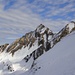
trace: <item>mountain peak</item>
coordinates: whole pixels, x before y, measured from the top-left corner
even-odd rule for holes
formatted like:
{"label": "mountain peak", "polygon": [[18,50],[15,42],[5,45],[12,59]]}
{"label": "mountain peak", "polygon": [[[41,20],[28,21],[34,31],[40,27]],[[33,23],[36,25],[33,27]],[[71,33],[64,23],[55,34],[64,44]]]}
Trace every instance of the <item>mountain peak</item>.
{"label": "mountain peak", "polygon": [[46,27],[42,24],[39,25],[35,30],[25,34],[25,35],[20,38],[16,39],[12,44],[8,45],[7,44],[0,46],[0,51],[4,52],[2,51],[6,50],[6,52],[8,52],[12,53],[13,56],[15,52],[22,49],[24,46],[24,48],[28,47],[28,50],[35,45],[36,40],[37,42],[37,44],[38,46],[43,45],[46,49],[46,47],[45,43],[49,43],[47,42],[51,40],[49,39],[53,39],[53,46],[51,43],[51,47],[53,47],[56,43],[58,41],[63,37],[70,33],[74,30],[75,30],[75,22],[73,21],[70,22],[70,23],[66,25],[63,29],[56,34],[54,36],[54,34],[50,29]]}
{"label": "mountain peak", "polygon": [[70,23],[66,25],[66,27],[69,31],[69,33],[73,31],[75,27],[75,22],[73,21],[70,22]]}
{"label": "mountain peak", "polygon": [[[12,53],[12,55],[15,55],[13,54],[19,50],[21,50],[24,46],[24,48],[28,48],[28,50],[35,45],[35,42],[38,46],[43,45],[44,45],[44,42],[47,42],[53,35],[53,33],[50,29],[46,27],[42,24],[40,24],[36,29],[36,30],[26,33],[25,35],[20,38],[16,39],[13,43],[8,46],[8,48],[6,48],[6,52]],[[3,50],[4,52],[5,47]],[[50,35],[51,37],[49,37]],[[37,40],[37,44],[36,42]]]}
{"label": "mountain peak", "polygon": [[[45,27],[45,26],[41,24],[33,31],[27,33],[23,36],[22,37],[15,40],[12,44],[8,44],[2,45],[0,47],[0,55],[1,53],[0,60],[1,64],[0,65],[2,65],[1,71],[2,69],[4,73],[5,71],[5,73],[9,71],[7,70],[11,71],[11,75],[13,72],[13,74],[18,71],[21,70],[26,71],[24,72],[28,71],[28,72],[33,69],[36,70],[42,68],[39,66],[40,67],[36,66],[36,61],[37,63],[38,57],[39,59],[41,55],[45,54],[45,52],[49,53],[50,51],[48,50],[52,50],[57,43],[59,42],[66,36],[72,32],[75,31],[75,22],[71,22],[68,24],[57,33],[55,34],[47,27]],[[53,54],[55,54],[55,50],[54,52]],[[51,59],[48,61],[47,61],[48,63]],[[59,52],[61,51],[58,52],[60,56],[60,54]],[[58,49],[54,49],[56,50]],[[54,57],[54,55],[52,56]],[[53,59],[54,62],[54,58]],[[26,75],[28,75],[27,73]],[[16,63],[13,63],[14,62]]]}
{"label": "mountain peak", "polygon": [[37,29],[41,29],[45,27],[43,24],[40,24],[37,28]]}
{"label": "mountain peak", "polygon": [[36,29],[35,31],[40,32],[42,32],[40,31],[44,28],[47,28],[42,24],[40,24]]}

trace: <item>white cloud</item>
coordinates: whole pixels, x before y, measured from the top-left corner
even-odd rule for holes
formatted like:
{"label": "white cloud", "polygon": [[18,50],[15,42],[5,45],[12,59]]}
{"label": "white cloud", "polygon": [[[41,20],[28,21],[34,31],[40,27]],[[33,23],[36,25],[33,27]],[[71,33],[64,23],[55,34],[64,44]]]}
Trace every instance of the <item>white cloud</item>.
{"label": "white cloud", "polygon": [[[46,17],[57,16],[55,15],[61,16],[65,16],[69,13],[71,12],[75,12],[75,4],[74,3],[70,3],[68,4],[62,8],[58,7],[61,5],[53,6],[52,9],[51,7],[49,11],[47,11],[46,16]],[[70,15],[69,17],[71,17]],[[57,3],[58,3],[58,2],[57,1]],[[49,10],[49,7],[48,8]]]}
{"label": "white cloud", "polygon": [[[44,16],[40,16],[40,14],[33,12],[33,9],[35,9],[35,11],[41,12],[45,10],[43,7],[44,7],[48,4],[47,3],[51,4],[53,1],[56,6],[56,3],[62,3],[62,2],[63,1],[59,0],[56,2],[56,0],[50,0],[52,1],[48,0],[44,0],[44,2],[39,5],[36,6],[37,2],[41,1],[42,3],[42,0],[36,0],[32,3],[30,4],[26,4],[28,3],[24,0],[17,0],[15,4],[11,6],[12,7],[6,10],[3,10],[4,6],[5,5],[0,4],[0,37],[2,40],[0,40],[1,42],[3,39],[10,41],[9,42],[13,40],[13,39],[15,39],[10,37],[15,37],[16,40],[16,37],[20,37],[21,34],[21,36],[24,35],[26,32],[34,30],[38,25],[42,23],[43,24],[48,27],[52,30],[53,30],[57,31],[61,29],[61,27],[64,27],[68,22],[67,20],[63,20],[59,19],[55,20],[51,19],[43,18],[45,16],[49,16],[58,15],[60,13],[64,12],[64,14],[68,12],[69,12],[70,8],[71,10],[72,11],[74,11],[75,9],[73,8],[72,10],[71,8],[72,6],[72,5],[64,7],[65,8],[59,9],[57,8],[59,7],[54,7],[54,5],[51,9],[52,10],[47,11]],[[64,0],[63,3],[65,2],[68,0]],[[49,10],[50,8],[51,6],[48,6]],[[8,38],[11,38],[11,40],[8,40]]]}

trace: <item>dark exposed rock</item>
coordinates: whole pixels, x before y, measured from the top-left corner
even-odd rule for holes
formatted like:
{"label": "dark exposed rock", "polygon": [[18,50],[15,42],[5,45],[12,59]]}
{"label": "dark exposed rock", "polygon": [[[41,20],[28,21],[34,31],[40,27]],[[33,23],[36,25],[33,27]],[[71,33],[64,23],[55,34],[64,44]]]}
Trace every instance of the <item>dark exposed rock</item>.
{"label": "dark exposed rock", "polygon": [[12,53],[12,57],[16,51],[22,48],[22,45],[19,45],[9,53]]}
{"label": "dark exposed rock", "polygon": [[[61,41],[61,39],[70,33],[75,30],[75,22],[73,21],[70,22],[74,24],[74,25],[72,29],[70,31],[70,26],[68,23],[63,29],[62,28],[60,32],[59,30],[59,32],[55,34],[50,30],[48,29],[50,28],[46,28],[43,24],[40,24],[36,29],[36,30],[30,32],[25,34],[25,35],[20,38],[16,40],[11,44],[9,45],[10,44],[1,45],[0,47],[0,51],[3,52],[6,48],[6,52],[8,52],[12,54],[12,56],[13,56],[15,52],[22,49],[22,47],[25,47],[23,48],[28,47],[29,50],[32,46],[36,45],[35,44],[36,39],[37,40],[38,48],[32,52],[32,53],[28,55],[24,58],[27,63],[32,56],[34,60],[35,60],[45,52],[47,52],[49,50],[56,44],[60,41]],[[49,38],[50,35],[51,38]]]}
{"label": "dark exposed rock", "polygon": [[[36,36],[39,37],[38,41],[38,45],[42,44],[42,46],[41,46],[32,52],[31,55],[30,57],[30,55],[27,55],[28,58],[27,61],[31,58],[32,55],[33,59],[35,60],[45,52],[47,52],[49,50],[56,44],[60,41],[61,41],[61,39],[70,33],[75,30],[75,26],[75,22],[71,22],[74,23],[74,25],[72,29],[70,31],[70,27],[68,23],[61,31],[60,31],[56,34],[55,35],[51,32],[50,31],[48,35],[48,30],[49,29],[45,30],[46,31],[42,34],[39,33],[40,36]],[[53,39],[49,41],[48,39],[49,35],[50,35],[54,36],[51,38]],[[46,41],[45,43],[44,40],[43,35],[46,34]],[[43,44],[44,43],[46,44],[46,49],[45,46]],[[43,41],[41,38],[42,35]],[[53,41],[53,45],[52,43]],[[51,47],[51,45],[52,45],[52,46]]]}
{"label": "dark exposed rock", "polygon": [[0,51],[3,52],[9,44],[5,44],[3,45],[0,46]]}

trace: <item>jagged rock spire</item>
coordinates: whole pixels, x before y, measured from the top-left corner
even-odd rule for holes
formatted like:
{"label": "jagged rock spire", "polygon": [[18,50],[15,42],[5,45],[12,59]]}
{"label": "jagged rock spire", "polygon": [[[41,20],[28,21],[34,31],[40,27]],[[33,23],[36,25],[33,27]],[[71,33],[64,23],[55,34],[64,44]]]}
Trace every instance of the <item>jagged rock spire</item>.
{"label": "jagged rock spire", "polygon": [[36,29],[37,31],[40,30],[45,27],[43,24],[40,24]]}

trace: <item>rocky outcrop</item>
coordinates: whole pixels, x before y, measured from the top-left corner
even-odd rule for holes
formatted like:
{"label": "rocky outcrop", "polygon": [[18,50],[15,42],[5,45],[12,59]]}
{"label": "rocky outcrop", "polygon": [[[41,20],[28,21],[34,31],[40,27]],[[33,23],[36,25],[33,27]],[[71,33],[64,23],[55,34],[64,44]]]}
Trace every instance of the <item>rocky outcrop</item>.
{"label": "rocky outcrop", "polygon": [[30,32],[25,34],[25,35],[20,38],[15,40],[12,44],[8,45],[10,44],[1,45],[0,48],[0,52],[3,52],[5,49],[7,53],[8,52],[12,54],[12,56],[13,56],[15,52],[22,49],[23,48],[24,48],[28,47],[28,51],[32,46],[34,46],[36,41],[37,41],[38,47],[35,51],[34,49],[33,52],[28,55],[24,58],[26,61],[27,62],[32,56],[34,60],[35,60],[45,52],[46,52],[52,48],[54,45],[55,47],[55,43],[56,44],[64,37],[75,30],[75,22],[72,21],[72,22],[68,24],[62,29],[61,28],[61,32],[60,30],[59,32],[55,34],[48,28],[41,24],[33,31]]}
{"label": "rocky outcrop", "polygon": [[[12,54],[13,56],[15,52],[22,49],[23,46],[25,49],[27,46],[29,50],[32,46],[36,45],[34,44],[37,39],[38,43],[37,41],[38,46],[42,45],[45,49],[46,47],[45,43],[48,43],[49,38],[50,40],[49,36],[53,36],[54,35],[52,31],[50,30],[48,30],[50,29],[46,27],[42,24],[40,24],[35,30],[25,34],[25,35],[20,38],[15,40],[12,44],[10,44],[6,50],[6,52],[8,52]],[[4,47],[1,46],[1,50],[4,51],[6,47],[6,46],[3,45]]]}
{"label": "rocky outcrop", "polygon": [[0,48],[0,52],[2,52],[6,49],[9,44],[3,44],[5,45],[1,45]]}
{"label": "rocky outcrop", "polygon": [[[67,24],[63,29],[61,29],[61,31],[60,31],[58,33],[54,35],[53,33],[49,32],[49,34],[48,34],[48,29],[44,31],[43,35],[46,34],[46,42],[45,42],[46,47],[42,44],[42,46],[41,46],[32,52],[30,55],[28,55],[24,58],[25,61],[28,62],[29,59],[32,57],[33,57],[33,60],[36,60],[39,56],[41,56],[44,52],[46,52],[51,49],[55,44],[57,44],[62,38],[74,31],[75,31],[75,22],[72,21],[71,23]],[[52,38],[51,40],[48,40],[48,36],[47,35],[49,35],[50,34],[54,36]],[[45,27],[41,25],[40,27],[40,29]],[[36,37],[40,37],[41,35],[40,34],[41,32],[39,33],[39,36]],[[38,29],[37,29],[38,30]],[[41,43],[42,43],[42,42]]]}
{"label": "rocky outcrop", "polygon": [[75,22],[72,21],[72,22],[68,24],[62,29],[60,29],[62,30],[58,32],[53,38],[50,42],[54,43],[53,44],[53,46],[58,42],[64,37],[69,34],[75,30]]}

